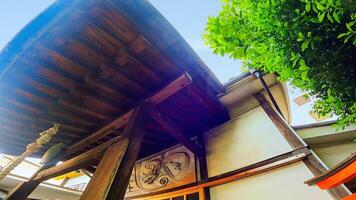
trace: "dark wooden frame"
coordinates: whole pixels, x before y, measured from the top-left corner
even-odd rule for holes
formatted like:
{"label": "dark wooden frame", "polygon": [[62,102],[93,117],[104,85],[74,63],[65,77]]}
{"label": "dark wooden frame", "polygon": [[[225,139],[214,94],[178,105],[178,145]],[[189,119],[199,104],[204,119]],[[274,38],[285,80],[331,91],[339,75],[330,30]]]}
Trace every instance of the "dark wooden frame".
{"label": "dark wooden frame", "polygon": [[[265,112],[274,124],[285,139],[290,145],[294,150],[305,148],[310,149],[307,145],[303,140],[293,129],[285,120],[271,105],[265,97],[260,93],[256,93],[255,97],[258,101]],[[315,176],[319,176],[327,171],[327,168],[317,156],[316,154],[309,149],[310,153],[307,157],[307,159],[303,160],[305,164]],[[339,187],[328,190],[334,199],[341,199],[349,195],[350,193],[343,184]]]}

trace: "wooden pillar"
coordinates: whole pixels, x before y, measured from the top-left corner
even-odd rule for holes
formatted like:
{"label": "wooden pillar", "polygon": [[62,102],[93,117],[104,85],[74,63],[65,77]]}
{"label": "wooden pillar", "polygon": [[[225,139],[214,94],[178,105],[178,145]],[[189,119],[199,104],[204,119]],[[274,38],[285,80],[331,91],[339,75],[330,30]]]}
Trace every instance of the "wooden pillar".
{"label": "wooden pillar", "polygon": [[[120,200],[124,198],[126,191],[132,172],[133,168],[139,152],[144,135],[144,129],[146,124],[149,118],[147,106],[144,102],[144,104],[137,108],[133,114],[132,118],[129,121],[125,128],[122,136],[128,139],[128,145],[126,151],[123,156],[121,163],[122,163],[118,168],[117,172],[113,180],[107,195],[106,199],[111,200]],[[97,169],[95,173],[100,170],[101,169]],[[101,184],[100,187],[104,187]]]}
{"label": "wooden pillar", "polygon": [[[255,94],[256,99],[257,99],[261,106],[282,135],[294,150],[300,149],[304,148],[311,152],[303,161],[305,164],[315,176],[321,175],[327,171],[327,167],[321,162],[317,156],[312,152],[304,141],[284,119],[270,104],[262,94],[258,93],[259,94]],[[350,194],[350,193],[344,185],[331,189],[330,188],[329,192],[333,197],[335,199],[341,199],[346,196]]]}
{"label": "wooden pillar", "polygon": [[[198,142],[200,147],[201,146],[202,151],[202,155],[197,155],[197,159],[199,164],[200,182],[204,183],[208,182],[209,177],[208,174],[207,162],[206,158],[205,143],[204,135],[202,135],[198,137]],[[210,189],[209,187],[205,187],[204,189],[203,187],[204,193],[204,200],[210,200]]]}
{"label": "wooden pillar", "polygon": [[90,181],[83,194],[80,199],[83,200],[89,200],[93,199],[98,200],[105,200],[109,190],[114,177],[115,177],[118,168],[121,164],[122,158],[126,150],[128,142],[128,139],[126,139],[114,144],[107,149],[96,171]]}

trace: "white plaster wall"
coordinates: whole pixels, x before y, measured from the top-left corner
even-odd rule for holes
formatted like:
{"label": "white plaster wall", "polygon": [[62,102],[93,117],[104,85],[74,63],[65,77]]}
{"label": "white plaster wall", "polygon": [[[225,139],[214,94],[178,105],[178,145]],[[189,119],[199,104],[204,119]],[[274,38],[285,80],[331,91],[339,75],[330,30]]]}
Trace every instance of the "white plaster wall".
{"label": "white plaster wall", "polygon": [[346,143],[341,143],[316,147],[311,147],[314,151],[323,162],[330,168],[331,168],[338,164],[351,155],[351,154],[356,152],[356,143],[354,142],[350,142]]}
{"label": "white plaster wall", "polygon": [[258,107],[225,123],[209,131],[206,135],[207,162],[208,166],[208,172],[210,177],[231,171],[272,157],[291,151],[292,149],[287,142],[286,142],[272,122],[261,107]]}
{"label": "white plaster wall", "polygon": [[303,182],[314,176],[301,161],[293,164],[261,174],[211,188],[210,191],[212,200],[280,200],[332,200],[332,197],[325,191],[320,190],[315,187],[309,187]]}

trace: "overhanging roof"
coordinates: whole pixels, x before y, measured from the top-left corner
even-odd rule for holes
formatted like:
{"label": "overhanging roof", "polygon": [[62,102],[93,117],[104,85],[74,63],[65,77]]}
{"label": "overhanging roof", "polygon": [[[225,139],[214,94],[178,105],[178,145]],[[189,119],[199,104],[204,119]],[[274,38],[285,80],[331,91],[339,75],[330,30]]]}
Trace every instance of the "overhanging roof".
{"label": "overhanging roof", "polygon": [[[226,112],[216,99],[216,95],[223,90],[221,84],[186,42],[161,14],[147,1],[133,1],[109,0],[105,1],[83,0],[66,1],[59,0],[30,23],[5,47],[0,56],[0,151],[11,154],[20,154],[27,144],[37,137],[37,133],[49,127],[54,123],[62,124],[59,134],[43,150],[55,143],[60,142],[71,145],[85,138],[126,113],[143,101],[156,93],[186,72],[190,75],[194,83],[173,94],[156,106],[158,110],[165,113],[175,121],[190,138],[227,119]],[[141,156],[156,152],[178,142],[168,135],[156,123],[151,123],[147,131],[142,149]],[[120,134],[119,128],[90,145],[94,146]]]}

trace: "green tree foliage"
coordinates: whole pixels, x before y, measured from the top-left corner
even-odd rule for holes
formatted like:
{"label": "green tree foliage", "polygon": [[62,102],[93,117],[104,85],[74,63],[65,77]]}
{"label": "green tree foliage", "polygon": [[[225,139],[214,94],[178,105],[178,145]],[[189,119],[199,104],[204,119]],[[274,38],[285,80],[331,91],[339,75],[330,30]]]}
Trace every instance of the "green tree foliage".
{"label": "green tree foliage", "polygon": [[204,36],[206,43],[213,49],[215,54],[228,55],[232,58],[242,60],[244,69],[252,68],[261,70],[265,72],[277,74],[282,81],[290,81],[292,85],[297,87],[320,99],[314,105],[314,110],[321,115],[334,114],[339,116],[338,123],[342,127],[355,122],[356,118],[356,18],[355,10],[356,6],[356,0],[223,0],[223,6],[218,16],[209,18]]}

